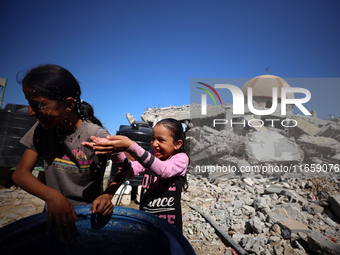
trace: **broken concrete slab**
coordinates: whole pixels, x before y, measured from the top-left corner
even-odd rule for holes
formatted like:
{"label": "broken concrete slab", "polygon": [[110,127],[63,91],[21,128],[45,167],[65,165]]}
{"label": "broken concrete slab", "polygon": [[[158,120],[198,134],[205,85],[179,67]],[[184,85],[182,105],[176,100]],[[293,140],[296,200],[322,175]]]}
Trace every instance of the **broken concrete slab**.
{"label": "broken concrete slab", "polygon": [[328,217],[326,216],[324,219],[325,222],[329,225],[335,228],[339,227],[338,226],[338,224],[334,221]]}
{"label": "broken concrete slab", "polygon": [[127,112],[126,115],[126,117],[128,121],[130,124],[130,125],[136,122],[136,120],[133,115]]}
{"label": "broken concrete slab", "polygon": [[332,157],[332,159],[337,161],[340,162],[340,153],[338,153]]}
{"label": "broken concrete slab", "polygon": [[286,229],[290,231],[290,233],[295,233],[302,232],[308,234],[311,230],[304,224],[296,220],[290,219],[281,215],[273,213],[271,213],[267,216],[269,217],[269,222],[270,222],[274,224],[276,223],[280,225],[283,229]]}
{"label": "broken concrete slab", "polygon": [[333,156],[338,153],[340,152],[340,142],[332,138],[317,136],[319,137],[315,137],[306,135],[303,135],[298,138],[297,143],[301,146],[305,146],[309,148],[313,148],[314,149],[316,153],[320,153],[322,155],[329,156]]}
{"label": "broken concrete slab", "polygon": [[254,217],[249,220],[250,226],[255,232],[259,234],[259,233],[263,233],[262,232],[265,227],[265,224],[256,216]]}
{"label": "broken concrete slab", "polygon": [[334,138],[336,140],[340,142],[340,128],[339,124],[334,121],[331,121],[324,126],[320,128],[320,133],[318,135],[320,136]]}
{"label": "broken concrete slab", "polygon": [[243,209],[243,213],[248,216],[251,217],[253,217],[254,216],[256,212],[255,213],[255,208],[251,206],[245,205],[241,208]]}
{"label": "broken concrete slab", "polygon": [[280,194],[284,189],[284,188],[280,186],[273,186],[275,185],[268,187],[264,189],[264,192],[268,194],[273,194],[271,193]]}
{"label": "broken concrete slab", "polygon": [[265,132],[261,131],[259,132],[254,132],[250,135],[248,143],[246,143],[246,152],[249,159],[250,164],[256,164],[268,162],[275,162],[279,164],[288,163],[299,163],[302,159],[298,146],[295,141],[284,136],[278,133],[271,131]]}
{"label": "broken concrete slab", "polygon": [[202,129],[204,131],[210,134],[216,135],[216,136],[220,135],[220,132],[218,130],[211,128],[207,126],[203,126]]}
{"label": "broken concrete slab", "polygon": [[279,193],[282,195],[284,195],[290,198],[290,202],[294,202],[293,201],[300,203],[302,205],[310,203],[305,199],[299,195],[293,190],[290,190],[284,189]]}
{"label": "broken concrete slab", "polygon": [[340,245],[339,245],[335,243],[331,240],[317,231],[313,230],[312,230],[308,236],[308,245],[311,250],[315,253],[317,254],[328,255],[339,255],[340,253]]}
{"label": "broken concrete slab", "polygon": [[198,153],[195,154],[190,157],[193,162],[197,162],[201,160],[206,160],[210,158],[208,157],[213,157],[218,156],[224,154],[228,154],[226,153],[230,152],[230,148],[227,146],[219,145],[221,146],[211,146],[207,148],[206,148]]}
{"label": "broken concrete slab", "polygon": [[320,131],[320,129],[311,123],[307,121],[302,118],[296,118],[297,126],[295,126],[305,133],[311,136],[313,136],[317,135]]}
{"label": "broken concrete slab", "polygon": [[314,215],[318,213],[322,213],[324,210],[325,209],[321,206],[315,203],[310,203],[308,204],[304,204],[302,208],[303,210],[308,212],[309,214]]}
{"label": "broken concrete slab", "polygon": [[288,217],[288,214],[284,207],[276,207],[272,209],[272,212],[279,215],[286,217]]}
{"label": "broken concrete slab", "polygon": [[174,118],[180,121],[185,120],[190,120],[190,106],[188,105],[182,105],[184,106],[177,107],[173,106],[158,108],[157,107],[149,108],[145,109],[145,111],[143,115],[141,115],[141,119],[146,122],[147,122],[152,125],[156,123],[158,121],[165,118]]}
{"label": "broken concrete slab", "polygon": [[258,197],[254,199],[253,203],[253,207],[254,207],[256,211],[259,210],[266,208],[270,208],[269,207],[265,198],[263,197]]}
{"label": "broken concrete slab", "polygon": [[291,219],[299,219],[299,217],[301,214],[301,208],[300,204],[296,203],[292,203],[294,204],[283,204],[282,206],[285,210],[288,216],[287,217]]}
{"label": "broken concrete slab", "polygon": [[329,196],[328,200],[330,207],[340,221],[340,195],[332,195],[334,196]]}

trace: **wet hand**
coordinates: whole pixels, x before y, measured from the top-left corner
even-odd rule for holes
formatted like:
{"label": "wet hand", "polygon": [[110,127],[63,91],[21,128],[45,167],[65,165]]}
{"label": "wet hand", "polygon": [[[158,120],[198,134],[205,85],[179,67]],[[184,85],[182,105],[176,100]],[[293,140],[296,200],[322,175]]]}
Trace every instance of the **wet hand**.
{"label": "wet hand", "polygon": [[128,138],[128,137],[120,135],[115,135],[117,136],[108,136],[106,137],[109,142],[110,140],[110,145],[114,147],[116,151],[125,151],[132,145],[133,141]]}
{"label": "wet hand", "polygon": [[75,211],[73,207],[67,199],[67,198],[62,195],[59,195],[52,200],[47,202],[48,207],[47,216],[47,221],[46,232],[49,233],[53,222],[56,229],[58,237],[61,239],[66,238],[66,239],[70,238],[72,234],[76,232],[75,220],[78,220]]}
{"label": "wet hand", "polygon": [[110,154],[118,152],[125,151],[131,146],[132,142],[128,137],[119,135],[117,136],[108,136],[105,138],[98,138],[94,136],[90,136],[93,142],[83,142],[82,145],[93,149],[96,150],[95,154]]}
{"label": "wet hand", "polygon": [[110,144],[110,142],[108,139],[104,138],[100,138],[93,136],[89,137],[91,138],[93,142],[85,142],[87,141],[82,142],[82,145],[88,148],[95,150],[95,154],[107,154],[109,155],[115,152],[116,152],[114,146]]}
{"label": "wet hand", "polygon": [[92,141],[93,142],[84,141],[82,142],[82,146],[84,146],[88,148],[94,149],[94,147],[98,142],[103,141],[103,143],[106,139],[105,138],[101,138],[93,136],[90,136],[90,137]]}

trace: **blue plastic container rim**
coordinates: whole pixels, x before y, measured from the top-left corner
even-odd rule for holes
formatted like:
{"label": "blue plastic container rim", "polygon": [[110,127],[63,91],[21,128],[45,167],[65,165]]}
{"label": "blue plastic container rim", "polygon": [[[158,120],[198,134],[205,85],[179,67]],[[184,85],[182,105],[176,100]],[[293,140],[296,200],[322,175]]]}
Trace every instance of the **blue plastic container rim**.
{"label": "blue plastic container rim", "polygon": [[[79,221],[76,221],[76,225],[78,229],[95,229],[100,230],[111,229],[118,226],[110,226],[110,219],[129,221],[132,224],[139,222],[143,222],[146,224],[150,224],[159,229],[168,237],[170,244],[171,254],[186,254],[190,255],[195,253],[192,247],[186,238],[182,234],[180,231],[163,219],[148,213],[131,208],[115,206],[112,215],[105,217],[98,215],[93,215],[91,212],[91,206],[78,206],[74,207]],[[8,246],[8,241],[16,240],[18,236],[22,235],[22,233],[29,232],[37,228],[37,226],[45,226],[46,222],[46,212],[37,214],[24,218],[0,228],[0,247]]]}

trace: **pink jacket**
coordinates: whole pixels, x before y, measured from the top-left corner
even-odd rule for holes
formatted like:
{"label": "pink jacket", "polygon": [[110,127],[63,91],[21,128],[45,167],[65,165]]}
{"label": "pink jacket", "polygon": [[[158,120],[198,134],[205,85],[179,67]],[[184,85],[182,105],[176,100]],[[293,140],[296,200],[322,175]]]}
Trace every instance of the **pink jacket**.
{"label": "pink jacket", "polygon": [[131,161],[127,158],[123,152],[116,153],[111,156],[111,159],[113,163],[118,165],[119,169],[123,172],[126,177],[129,178],[140,174],[147,169],[151,171],[155,176],[162,178],[168,178],[176,176],[184,176],[187,170],[189,160],[188,156],[184,153],[178,153],[174,155],[169,159],[165,161],[161,161],[152,154],[152,150],[149,152],[146,151],[135,142],[134,141],[127,151],[136,161]]}

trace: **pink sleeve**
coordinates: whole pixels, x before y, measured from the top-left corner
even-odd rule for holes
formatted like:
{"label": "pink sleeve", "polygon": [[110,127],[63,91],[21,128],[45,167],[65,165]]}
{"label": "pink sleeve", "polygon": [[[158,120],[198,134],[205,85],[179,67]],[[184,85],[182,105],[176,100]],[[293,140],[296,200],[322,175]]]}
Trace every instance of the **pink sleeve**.
{"label": "pink sleeve", "polygon": [[184,153],[180,153],[176,154],[166,161],[162,161],[157,158],[152,154],[146,151],[137,144],[134,141],[127,151],[127,152],[138,161],[131,162],[132,164],[133,172],[138,174],[147,169],[154,173],[158,177],[165,178],[169,178],[175,176],[184,176],[186,172],[188,166],[189,160],[188,156]]}
{"label": "pink sleeve", "polygon": [[144,171],[145,171],[145,169],[139,162],[135,161],[130,161],[123,152],[118,152],[120,153],[115,153],[110,155],[110,159],[111,159],[113,164],[115,164],[122,173],[128,178],[130,178],[140,174]]}

